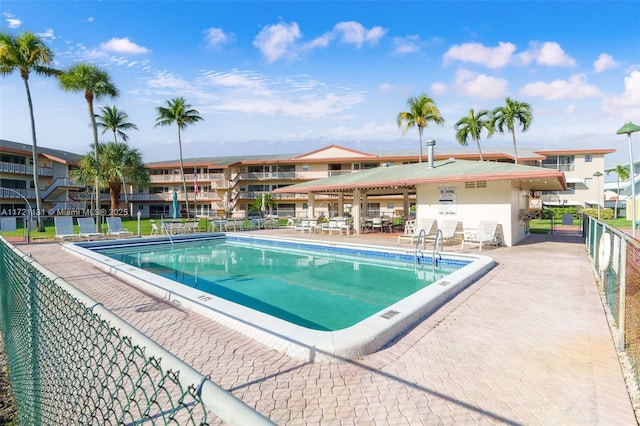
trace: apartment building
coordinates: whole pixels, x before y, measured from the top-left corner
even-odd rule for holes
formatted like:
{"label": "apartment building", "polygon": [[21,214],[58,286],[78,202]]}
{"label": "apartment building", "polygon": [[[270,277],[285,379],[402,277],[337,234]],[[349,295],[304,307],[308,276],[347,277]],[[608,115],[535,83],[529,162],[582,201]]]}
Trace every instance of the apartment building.
{"label": "apartment building", "polygon": [[[83,200],[84,186],[76,183],[69,177],[69,171],[76,167],[81,155],[59,150],[42,147],[38,147],[38,153],[37,164],[33,165],[32,145],[3,140],[0,140],[0,216],[21,216],[25,208],[25,198],[29,203],[32,209],[36,209],[35,184],[40,188],[40,195],[43,200],[43,213],[52,213],[58,210],[67,210],[84,208],[86,204]],[[34,180],[33,172],[35,166],[38,178],[36,183]]]}
{"label": "apartment building", "polygon": [[554,169],[564,172],[568,187],[568,191],[545,191],[540,194],[540,198],[545,205],[554,206],[572,206],[590,208],[604,207],[605,175],[605,155],[615,152],[615,149],[591,149],[587,150],[540,150],[535,152],[545,157],[540,164],[542,167]]}
{"label": "apartment building", "polygon": [[[417,150],[401,151],[365,152],[335,145],[331,145],[311,152],[298,154],[258,155],[188,158],[183,160],[187,190],[185,194],[178,160],[147,163],[151,182],[149,188],[137,188],[127,185],[120,199],[122,210],[134,217],[139,210],[143,217],[169,217],[173,216],[172,199],[176,193],[182,217],[186,217],[187,203],[190,216],[222,216],[247,217],[254,213],[251,206],[265,194],[274,201],[273,207],[266,210],[266,214],[297,217],[306,215],[308,211],[308,198],[303,194],[270,194],[273,190],[302,182],[380,167],[419,162]],[[603,203],[604,178],[592,176],[599,170],[604,175],[604,156],[615,151],[611,149],[589,150],[533,150],[519,147],[519,157],[522,164],[552,168],[564,171],[570,190],[557,192],[539,192],[532,197],[533,208],[549,205],[570,205],[590,207]],[[44,209],[50,214],[91,208],[91,193],[69,179],[69,171],[78,165],[80,155],[53,149],[39,147],[38,169],[39,185],[44,202]],[[35,207],[35,184],[32,173],[31,145],[0,140],[0,214],[7,215],[24,207],[23,196]],[[365,216],[395,215],[408,216],[416,199],[410,193],[408,207],[403,196],[372,195],[367,198]],[[348,200],[340,200],[330,194],[317,194],[314,201],[316,212],[329,216],[348,214],[352,207]],[[452,158],[474,160],[480,159],[475,150],[465,148],[441,150],[435,148],[434,161]],[[486,161],[514,162],[511,149],[483,148],[483,155]],[[102,196],[102,208],[109,208],[108,193]]]}

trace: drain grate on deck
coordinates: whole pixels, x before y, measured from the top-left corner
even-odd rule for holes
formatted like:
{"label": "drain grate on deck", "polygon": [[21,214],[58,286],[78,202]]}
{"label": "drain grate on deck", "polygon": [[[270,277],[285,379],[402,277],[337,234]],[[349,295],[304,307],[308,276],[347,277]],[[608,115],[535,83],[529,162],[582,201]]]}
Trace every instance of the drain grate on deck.
{"label": "drain grate on deck", "polygon": [[399,313],[399,312],[394,310],[390,310],[381,315],[382,318],[389,319],[393,317]]}

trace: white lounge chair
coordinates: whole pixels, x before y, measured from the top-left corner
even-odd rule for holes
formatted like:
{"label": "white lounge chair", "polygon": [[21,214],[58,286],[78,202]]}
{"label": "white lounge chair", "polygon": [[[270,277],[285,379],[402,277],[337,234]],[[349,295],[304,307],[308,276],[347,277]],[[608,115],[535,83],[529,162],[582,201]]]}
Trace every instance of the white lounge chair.
{"label": "white lounge chair", "polygon": [[483,245],[492,244],[498,244],[497,233],[498,222],[494,221],[480,221],[476,230],[464,232],[464,237],[462,241],[461,248],[464,249],[465,244],[474,244],[479,246],[479,251],[481,251]]}
{"label": "white lounge chair", "polygon": [[304,217],[301,221],[294,226],[294,233],[297,229],[298,230],[302,233],[306,231],[311,233],[312,231],[312,223],[313,221],[313,226],[315,226],[316,221],[311,219],[305,218]]}
{"label": "white lounge chair", "polygon": [[[438,226],[438,230],[440,230],[440,234],[439,239],[441,250],[444,242],[448,242],[461,237],[463,235],[461,222],[457,220],[449,219],[444,219]],[[425,238],[428,242],[431,240],[435,242],[437,235],[437,230],[435,234],[426,236]]]}
{"label": "white lounge chair", "polygon": [[64,240],[70,238],[78,238],[78,234],[74,231],[73,218],[70,216],[54,216],[55,234],[55,239],[60,239],[63,244]]}
{"label": "white lounge chair", "polygon": [[437,229],[437,224],[435,220],[431,219],[421,219],[417,225],[416,225],[414,221],[408,221],[405,225],[405,233],[398,236],[398,244],[404,240],[409,240],[410,244],[414,244],[414,240],[418,243],[420,238],[424,244],[426,240],[425,237],[432,236],[436,235]]}
{"label": "white lounge chair", "polygon": [[133,233],[125,229],[123,226],[121,218],[116,216],[117,217],[107,217],[106,219],[108,227],[108,234],[113,235],[118,237],[118,239],[122,238],[123,236],[128,237],[132,237]]}
{"label": "white lounge chair", "polygon": [[82,238],[86,237],[90,241],[92,237],[97,238],[102,238],[105,236],[101,233],[96,231],[95,222],[92,217],[87,217],[83,218],[78,218],[77,221],[79,229],[79,237]]}

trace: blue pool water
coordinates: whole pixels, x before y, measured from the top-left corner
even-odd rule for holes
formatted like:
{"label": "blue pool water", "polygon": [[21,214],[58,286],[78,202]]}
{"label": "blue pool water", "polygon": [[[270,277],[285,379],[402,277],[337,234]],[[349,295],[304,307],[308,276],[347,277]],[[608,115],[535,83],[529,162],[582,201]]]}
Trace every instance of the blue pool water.
{"label": "blue pool water", "polygon": [[177,242],[173,244],[161,244],[94,248],[98,253],[210,294],[310,329],[332,331],[347,328],[441,279],[469,262],[441,262],[435,267],[428,256],[416,265],[414,257],[406,254],[391,256],[384,252],[328,248],[320,249],[303,245],[248,242],[241,239],[218,238],[204,241]]}

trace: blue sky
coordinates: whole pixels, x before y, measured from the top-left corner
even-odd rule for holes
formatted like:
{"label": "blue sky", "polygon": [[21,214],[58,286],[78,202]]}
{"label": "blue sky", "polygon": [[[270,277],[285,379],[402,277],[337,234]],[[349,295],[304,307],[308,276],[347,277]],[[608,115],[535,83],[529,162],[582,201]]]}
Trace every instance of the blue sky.
{"label": "blue sky", "polygon": [[[425,130],[424,139],[437,139],[436,149],[459,148],[452,126],[472,108],[490,110],[503,104],[506,96],[532,104],[534,120],[528,132],[516,132],[518,147],[550,149],[581,148],[616,148],[618,153],[608,156],[607,167],[628,162],[627,138],[614,133],[628,120],[640,124],[640,1],[511,1],[360,2],[134,1],[2,1],[0,31],[14,33],[30,31],[39,34],[55,54],[55,67],[63,70],[78,62],[90,62],[108,71],[121,94],[117,99],[96,100],[96,106],[117,105],[140,130],[129,132],[129,144],[140,149],[146,162],[178,158],[177,127],[154,128],[157,107],[174,97],[183,96],[205,119],[182,132],[184,157],[308,152],[333,143],[362,151],[418,148],[418,132],[415,127],[403,135],[396,122],[397,113],[407,110],[407,98],[424,93],[433,98],[446,121],[443,126],[432,125]],[[56,81],[31,74],[31,83],[39,145],[85,154],[92,141],[86,103],[81,93],[64,93]],[[17,73],[0,78],[0,138],[31,143],[27,103],[23,82]],[[488,140],[483,133],[482,147],[511,147],[511,136],[497,134]],[[472,141],[466,149],[478,150]],[[111,140],[108,132],[99,139]],[[633,135],[640,146],[640,133]]]}

